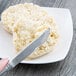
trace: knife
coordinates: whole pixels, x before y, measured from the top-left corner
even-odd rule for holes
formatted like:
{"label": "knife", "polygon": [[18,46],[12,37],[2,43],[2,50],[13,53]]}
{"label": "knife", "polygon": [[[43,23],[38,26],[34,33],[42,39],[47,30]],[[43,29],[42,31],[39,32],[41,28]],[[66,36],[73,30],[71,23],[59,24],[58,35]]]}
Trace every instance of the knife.
{"label": "knife", "polygon": [[26,47],[23,49],[22,50],[22,51],[17,54],[7,65],[4,69],[4,70],[0,72],[0,75],[7,71],[11,70],[13,68],[23,60],[28,56],[38,47],[44,43],[47,39],[50,33],[50,28],[48,28],[48,29],[44,31],[42,35],[35,40]]}

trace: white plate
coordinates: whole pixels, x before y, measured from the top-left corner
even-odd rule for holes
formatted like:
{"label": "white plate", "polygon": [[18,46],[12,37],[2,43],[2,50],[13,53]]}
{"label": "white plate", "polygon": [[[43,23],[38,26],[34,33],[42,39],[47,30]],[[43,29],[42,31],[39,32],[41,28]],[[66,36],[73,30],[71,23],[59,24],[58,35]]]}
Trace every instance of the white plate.
{"label": "white plate", "polygon": [[[60,38],[56,46],[53,51],[48,54],[33,60],[26,61],[22,61],[22,63],[37,64],[51,63],[54,62],[59,61],[64,59],[69,51],[70,46],[72,41],[73,33],[73,25],[71,15],[69,10],[67,9],[57,8],[53,8],[45,7],[45,8],[51,16],[53,16],[56,22],[56,26],[57,25],[59,30]],[[14,57],[16,53],[15,54],[15,50],[12,42],[12,36],[5,31],[2,27],[1,25],[0,27],[0,57],[2,58],[9,57],[10,60]]]}

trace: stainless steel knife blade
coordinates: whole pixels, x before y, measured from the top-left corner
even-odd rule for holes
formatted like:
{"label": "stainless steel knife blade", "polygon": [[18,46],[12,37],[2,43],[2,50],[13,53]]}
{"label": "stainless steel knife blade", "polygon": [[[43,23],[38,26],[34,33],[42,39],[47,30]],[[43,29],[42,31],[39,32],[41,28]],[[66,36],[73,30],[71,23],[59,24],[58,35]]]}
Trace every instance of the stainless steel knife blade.
{"label": "stainless steel knife blade", "polygon": [[0,72],[3,73],[4,73],[4,72],[13,68],[23,60],[28,56],[38,47],[44,43],[47,39],[50,33],[50,28],[48,28],[43,34],[31,43],[26,47],[23,49],[22,50],[19,54],[18,54],[9,62],[7,66],[4,70],[5,71]]}

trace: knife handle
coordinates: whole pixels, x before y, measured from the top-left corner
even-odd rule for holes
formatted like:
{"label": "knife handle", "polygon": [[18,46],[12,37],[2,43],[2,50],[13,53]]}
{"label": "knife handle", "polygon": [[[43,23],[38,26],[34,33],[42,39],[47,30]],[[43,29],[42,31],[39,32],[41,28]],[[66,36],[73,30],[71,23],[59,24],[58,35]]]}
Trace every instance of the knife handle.
{"label": "knife handle", "polygon": [[0,76],[1,75],[10,70],[13,68],[10,64],[6,64],[8,65],[0,72]]}

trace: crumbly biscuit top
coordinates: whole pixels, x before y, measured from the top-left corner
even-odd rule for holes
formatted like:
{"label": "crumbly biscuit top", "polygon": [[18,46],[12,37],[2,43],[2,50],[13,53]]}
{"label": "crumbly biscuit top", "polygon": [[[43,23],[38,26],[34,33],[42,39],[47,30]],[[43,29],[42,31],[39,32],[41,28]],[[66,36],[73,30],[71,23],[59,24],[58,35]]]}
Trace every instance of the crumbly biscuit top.
{"label": "crumbly biscuit top", "polygon": [[32,4],[33,3],[27,3],[23,4],[19,4],[12,6],[11,6],[4,11],[1,16],[1,20],[5,27],[6,29],[7,27],[8,32],[12,33],[12,29],[15,22],[19,19],[26,19],[24,18],[28,19],[30,18],[30,19],[34,20],[38,20],[44,16],[48,14],[47,13],[44,9],[43,11],[43,7],[42,9],[40,6]]}

